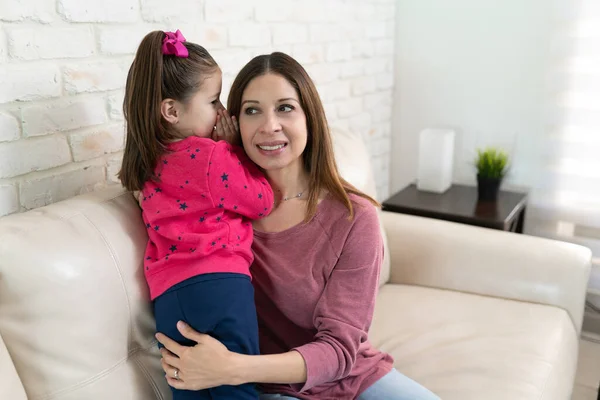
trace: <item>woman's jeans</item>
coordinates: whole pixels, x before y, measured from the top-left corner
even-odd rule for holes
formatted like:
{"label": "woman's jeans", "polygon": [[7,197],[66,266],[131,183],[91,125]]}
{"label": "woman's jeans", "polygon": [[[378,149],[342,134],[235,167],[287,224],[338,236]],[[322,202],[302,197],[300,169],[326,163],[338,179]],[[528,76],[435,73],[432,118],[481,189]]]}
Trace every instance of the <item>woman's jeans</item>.
{"label": "woman's jeans", "polygon": [[[357,400],[440,400],[440,398],[419,384],[407,377],[401,374],[395,369],[394,369],[377,381],[358,396]],[[260,394],[259,400],[297,400],[297,398],[278,394]]]}

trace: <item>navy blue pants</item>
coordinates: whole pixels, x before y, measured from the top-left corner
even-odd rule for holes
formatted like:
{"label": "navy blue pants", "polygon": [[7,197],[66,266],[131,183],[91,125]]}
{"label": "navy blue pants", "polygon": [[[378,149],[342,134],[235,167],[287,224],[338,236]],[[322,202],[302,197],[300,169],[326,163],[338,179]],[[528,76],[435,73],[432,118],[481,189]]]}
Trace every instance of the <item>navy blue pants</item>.
{"label": "navy blue pants", "polygon": [[[193,277],[172,287],[153,301],[157,330],[183,345],[192,347],[196,343],[182,336],[176,328],[176,324],[180,319],[199,332],[208,334],[223,343],[230,351],[253,355],[259,354],[258,330],[254,299],[254,290],[249,277],[243,274],[225,273],[213,273]],[[253,383],[237,386],[223,386],[197,391],[178,390],[172,388],[173,400],[222,399],[259,399]]]}

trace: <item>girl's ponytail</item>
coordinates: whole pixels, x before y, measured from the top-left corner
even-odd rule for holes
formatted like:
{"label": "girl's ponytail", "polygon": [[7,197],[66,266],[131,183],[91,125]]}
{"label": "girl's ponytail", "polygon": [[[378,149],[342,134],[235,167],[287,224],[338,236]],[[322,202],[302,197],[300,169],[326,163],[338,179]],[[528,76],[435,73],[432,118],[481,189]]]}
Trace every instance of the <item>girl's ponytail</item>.
{"label": "girl's ponytail", "polygon": [[140,190],[148,179],[154,178],[154,170],[157,162],[163,151],[163,146],[168,140],[167,128],[162,120],[160,108],[163,97],[162,89],[163,63],[162,44],[166,34],[162,31],[154,31],[144,37],[138,49],[134,60],[128,72],[123,107],[126,124],[126,144],[123,159],[122,169],[119,173],[119,177],[124,187],[131,191]]}

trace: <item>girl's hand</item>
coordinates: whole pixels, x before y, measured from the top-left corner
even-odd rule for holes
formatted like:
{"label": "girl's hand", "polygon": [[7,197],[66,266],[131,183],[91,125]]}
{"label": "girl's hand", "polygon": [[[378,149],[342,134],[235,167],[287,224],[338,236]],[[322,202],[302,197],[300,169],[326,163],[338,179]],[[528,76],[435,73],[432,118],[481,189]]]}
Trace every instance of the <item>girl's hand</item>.
{"label": "girl's hand", "polygon": [[216,128],[213,132],[212,139],[216,141],[221,140],[225,140],[230,143],[234,145],[241,145],[241,143],[238,124],[235,116],[230,116],[226,109],[221,109],[217,111],[217,117]]}
{"label": "girl's hand", "polygon": [[197,343],[194,347],[183,346],[174,341],[161,333],[157,333],[156,339],[166,347],[161,349],[162,356],[161,365],[166,374],[168,384],[176,389],[189,390],[200,390],[223,385],[237,385],[243,382],[236,382],[236,370],[234,361],[237,354],[229,351],[222,343],[208,335],[199,333],[181,321],[176,326],[183,336]]}

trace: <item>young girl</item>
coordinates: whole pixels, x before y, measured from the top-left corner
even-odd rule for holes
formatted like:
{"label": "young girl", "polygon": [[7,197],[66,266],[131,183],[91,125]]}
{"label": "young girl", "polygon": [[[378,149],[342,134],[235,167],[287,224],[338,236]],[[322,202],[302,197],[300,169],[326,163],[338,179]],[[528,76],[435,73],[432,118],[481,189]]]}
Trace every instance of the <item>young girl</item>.
{"label": "young girl", "polygon": [[[245,354],[259,354],[254,294],[249,269],[253,259],[251,248],[253,233],[250,221],[268,215],[273,207],[273,192],[263,175],[245,155],[242,148],[233,144],[239,140],[235,127],[220,102],[221,72],[215,61],[203,47],[186,41],[179,30],[175,32],[152,31],[141,42],[127,78],[124,106],[127,134],[126,146],[119,178],[128,190],[141,191],[143,215],[149,237],[143,267],[154,305],[157,330],[177,339],[181,344],[194,345],[178,333],[176,322],[182,319],[196,329],[219,339],[232,351]],[[223,386],[198,392],[173,390],[174,399],[257,399],[254,386],[247,384],[240,386]],[[223,135],[228,140],[214,141]]]}

